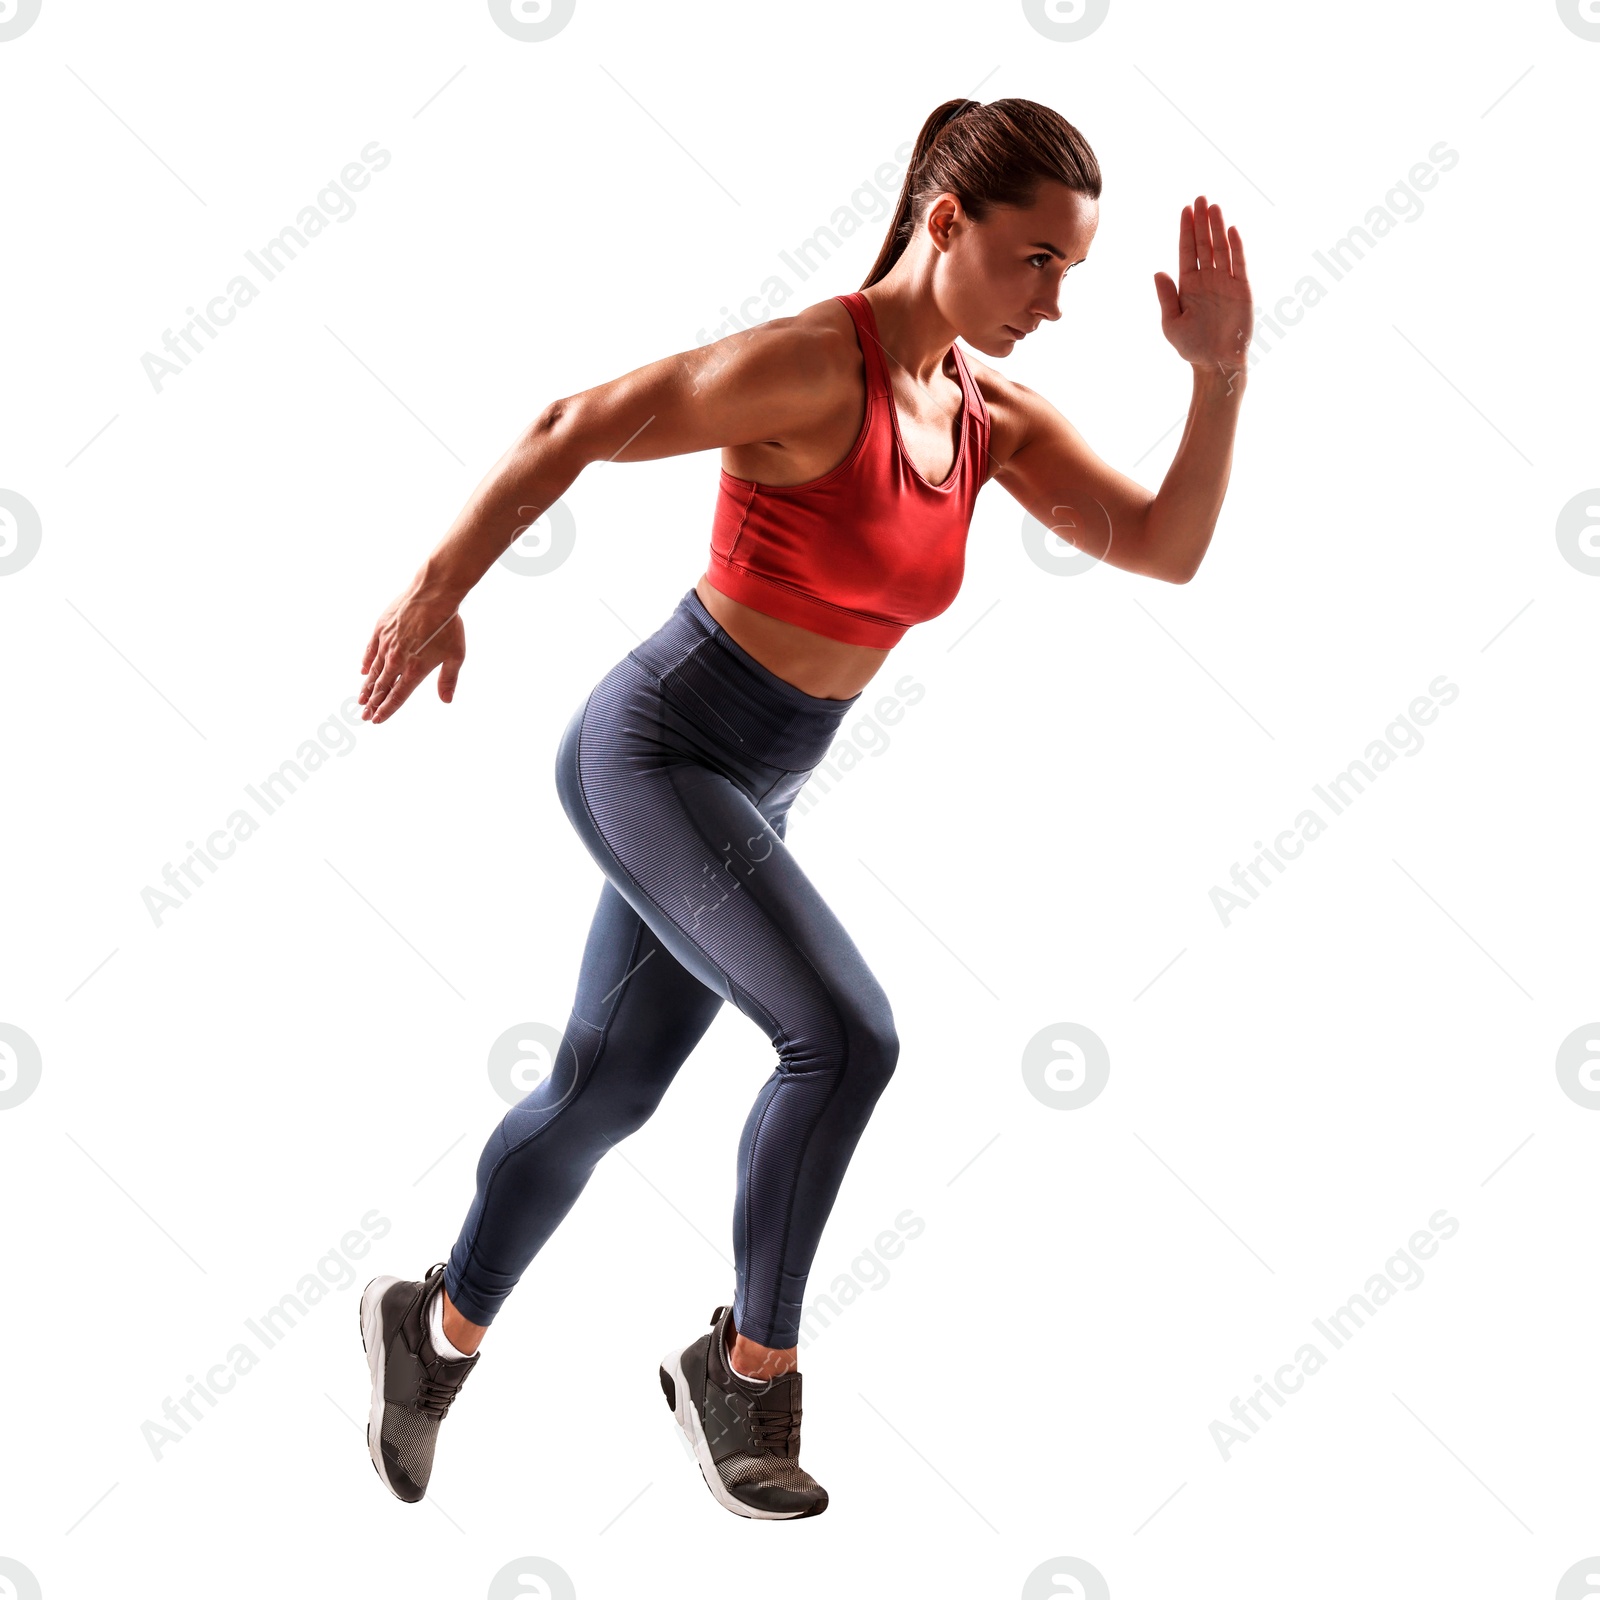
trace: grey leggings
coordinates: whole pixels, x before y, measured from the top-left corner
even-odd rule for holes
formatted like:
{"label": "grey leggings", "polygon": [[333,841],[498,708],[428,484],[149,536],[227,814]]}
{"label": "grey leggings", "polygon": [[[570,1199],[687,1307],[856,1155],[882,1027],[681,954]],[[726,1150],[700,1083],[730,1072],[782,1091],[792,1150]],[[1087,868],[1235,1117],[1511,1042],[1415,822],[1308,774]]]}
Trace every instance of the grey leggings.
{"label": "grey leggings", "polygon": [[727,999],[758,1024],[777,1056],[754,1101],[738,1143],[733,1227],[736,1331],[761,1344],[783,1349],[797,1344],[806,1284],[822,1231],[859,1137],[897,1062],[898,1041],[888,999],[854,943],[784,844],[787,812],[857,701],[815,698],[778,677],[733,642],[690,588],[666,623],[607,672],[572,718],[559,744],[555,782],[566,814],[605,875],[563,1041],[549,1077],[504,1116],[479,1157],[475,1195],[447,1265],[445,1287],[465,1318],[487,1325],[577,1198],[603,1153],[650,1118],[675,1075]]}

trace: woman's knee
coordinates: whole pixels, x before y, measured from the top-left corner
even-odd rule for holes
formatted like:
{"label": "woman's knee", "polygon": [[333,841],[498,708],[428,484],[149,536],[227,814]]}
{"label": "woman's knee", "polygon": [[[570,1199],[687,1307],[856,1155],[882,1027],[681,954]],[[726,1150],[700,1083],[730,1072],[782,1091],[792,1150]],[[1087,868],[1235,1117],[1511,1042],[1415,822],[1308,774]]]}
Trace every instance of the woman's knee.
{"label": "woman's knee", "polygon": [[896,1067],[900,1048],[898,1033],[887,996],[879,989],[853,995],[845,1010],[844,1025],[845,1038],[844,1063],[847,1074],[862,1088],[876,1096],[886,1086]]}
{"label": "woman's knee", "polygon": [[762,1018],[778,1049],[782,1068],[797,1075],[819,1072],[841,1073],[874,1095],[885,1085],[895,1069],[899,1053],[899,1038],[889,999],[873,977],[857,972],[847,981],[841,979],[813,995],[809,1006],[795,1006],[788,1014]]}

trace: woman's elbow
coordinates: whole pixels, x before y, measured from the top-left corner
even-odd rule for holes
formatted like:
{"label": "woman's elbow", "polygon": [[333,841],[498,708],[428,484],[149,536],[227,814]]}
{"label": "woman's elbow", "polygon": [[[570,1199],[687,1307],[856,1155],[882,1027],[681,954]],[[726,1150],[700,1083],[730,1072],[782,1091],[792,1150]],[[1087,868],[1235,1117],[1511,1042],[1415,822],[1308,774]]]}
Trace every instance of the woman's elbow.
{"label": "woman's elbow", "polygon": [[526,429],[525,442],[544,453],[554,453],[573,460],[578,466],[586,465],[590,458],[584,453],[587,434],[583,409],[579,397],[569,396],[553,400],[546,404]]}

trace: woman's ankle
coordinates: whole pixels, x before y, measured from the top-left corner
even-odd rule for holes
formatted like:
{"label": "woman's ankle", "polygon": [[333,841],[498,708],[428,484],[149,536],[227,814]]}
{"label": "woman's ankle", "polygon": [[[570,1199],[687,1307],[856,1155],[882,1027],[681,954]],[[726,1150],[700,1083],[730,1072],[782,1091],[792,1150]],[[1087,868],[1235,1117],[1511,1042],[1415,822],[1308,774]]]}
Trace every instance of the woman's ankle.
{"label": "woman's ankle", "polygon": [[782,1349],[759,1345],[734,1331],[724,1347],[735,1372],[740,1376],[757,1379],[773,1378],[798,1369],[797,1347]]}
{"label": "woman's ankle", "polygon": [[442,1314],[442,1325],[445,1336],[456,1349],[468,1355],[476,1352],[487,1330],[487,1326],[476,1324],[466,1319],[455,1307],[449,1298],[448,1291],[441,1287],[440,1294]]}

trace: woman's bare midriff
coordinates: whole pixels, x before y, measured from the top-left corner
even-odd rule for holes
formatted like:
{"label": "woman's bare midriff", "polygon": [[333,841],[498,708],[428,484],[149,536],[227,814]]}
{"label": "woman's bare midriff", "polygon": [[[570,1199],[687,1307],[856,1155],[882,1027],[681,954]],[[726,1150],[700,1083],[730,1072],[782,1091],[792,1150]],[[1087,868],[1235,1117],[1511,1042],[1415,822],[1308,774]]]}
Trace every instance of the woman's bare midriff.
{"label": "woman's bare midriff", "polygon": [[725,595],[713,587],[705,573],[696,581],[695,592],[714,618],[740,647],[773,673],[808,694],[821,698],[850,699],[866,687],[890,653],[890,649],[852,644],[835,640],[781,619],[771,617]]}

